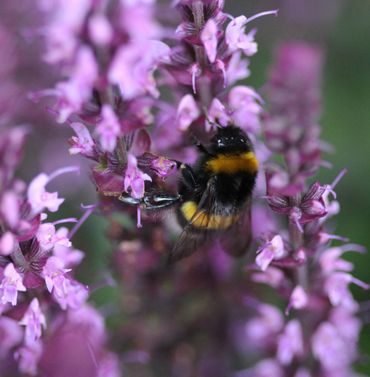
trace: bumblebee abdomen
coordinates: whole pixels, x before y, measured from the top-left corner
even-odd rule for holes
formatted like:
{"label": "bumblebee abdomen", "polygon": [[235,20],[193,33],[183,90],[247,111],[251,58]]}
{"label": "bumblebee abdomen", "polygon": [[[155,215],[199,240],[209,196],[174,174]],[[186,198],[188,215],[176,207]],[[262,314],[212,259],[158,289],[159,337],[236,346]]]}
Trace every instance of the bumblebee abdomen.
{"label": "bumblebee abdomen", "polygon": [[209,212],[203,209],[198,210],[198,206],[196,202],[190,200],[183,203],[179,209],[179,217],[181,222],[190,223],[193,228],[200,230],[214,230],[227,229],[237,221],[239,217],[238,213],[227,214],[226,212],[218,214]]}

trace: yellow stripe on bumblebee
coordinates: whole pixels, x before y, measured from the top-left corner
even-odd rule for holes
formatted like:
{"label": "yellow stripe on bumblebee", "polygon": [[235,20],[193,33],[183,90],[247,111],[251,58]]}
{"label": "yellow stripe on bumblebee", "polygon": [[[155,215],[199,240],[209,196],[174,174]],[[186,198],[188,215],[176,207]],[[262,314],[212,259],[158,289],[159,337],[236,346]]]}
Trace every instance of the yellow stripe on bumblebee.
{"label": "yellow stripe on bumblebee", "polygon": [[218,173],[234,174],[235,173],[242,172],[257,173],[259,165],[258,161],[254,153],[250,151],[246,153],[240,154],[219,154],[214,158],[211,159],[206,162],[206,168],[212,172],[217,174]]}
{"label": "yellow stripe on bumblebee", "polygon": [[203,210],[197,211],[198,208],[196,203],[192,201],[188,201],[183,203],[181,207],[181,212],[185,219],[190,222],[193,227],[207,229],[211,229],[215,230],[220,229],[227,229],[237,221],[240,215],[226,215],[208,214]]}

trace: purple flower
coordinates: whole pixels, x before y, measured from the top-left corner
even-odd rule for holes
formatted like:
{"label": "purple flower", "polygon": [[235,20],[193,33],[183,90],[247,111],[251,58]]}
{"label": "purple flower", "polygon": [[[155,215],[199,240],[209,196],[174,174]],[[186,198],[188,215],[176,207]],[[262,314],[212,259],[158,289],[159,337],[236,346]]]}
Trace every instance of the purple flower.
{"label": "purple flower", "polygon": [[41,173],[36,177],[32,180],[28,188],[28,200],[34,213],[39,213],[46,208],[52,212],[58,211],[59,207],[64,201],[64,199],[58,197],[58,193],[56,192],[51,193],[47,192],[45,186],[49,183],[50,179],[49,176],[44,173]]}
{"label": "purple flower", "polygon": [[65,310],[68,308],[77,309],[83,305],[86,301],[88,297],[88,291],[87,287],[83,285],[78,282],[68,278],[66,278],[63,282],[62,290],[58,285],[56,289],[53,290],[53,296],[63,310]]}
{"label": "purple flower", "polygon": [[1,198],[0,207],[0,211],[2,216],[5,221],[11,228],[15,228],[18,224],[20,217],[20,201],[18,195],[13,191],[8,191],[4,192]]}
{"label": "purple flower", "polygon": [[226,80],[229,85],[233,85],[236,81],[241,80],[247,78],[250,74],[248,67],[249,64],[247,60],[243,59],[242,58],[242,54],[239,52],[235,52],[232,56],[226,69]]}
{"label": "purple flower", "polygon": [[228,25],[226,29],[225,36],[225,40],[230,50],[233,52],[239,49],[243,51],[245,55],[250,56],[254,55],[257,51],[257,45],[254,40],[255,30],[250,31],[247,35],[246,33],[245,35],[244,28],[248,21],[245,16],[239,16],[232,20]]}
{"label": "purple flower", "polygon": [[31,344],[41,337],[42,327],[46,329],[46,321],[45,317],[40,308],[39,302],[37,298],[34,298],[31,302],[26,312],[23,317],[19,323],[25,326],[25,344]]}
{"label": "purple flower", "polygon": [[280,235],[276,235],[269,241],[260,249],[256,258],[256,262],[257,266],[259,266],[262,271],[266,271],[267,268],[271,262],[275,259],[279,259],[283,258],[286,254],[283,241]]}
{"label": "purple flower", "polygon": [[92,51],[86,47],[81,47],[76,55],[76,60],[72,69],[69,80],[61,82],[56,85],[56,93],[58,97],[58,101],[56,105],[56,109],[59,113],[58,120],[61,123],[65,122],[72,113],[80,111],[84,103],[90,99],[91,93],[95,82],[98,76],[98,67]]}
{"label": "purple flower", "polygon": [[335,306],[341,304],[348,305],[352,305],[353,301],[353,298],[348,286],[351,282],[365,289],[369,289],[369,285],[355,278],[351,274],[344,272],[334,272],[325,279],[324,289],[327,294],[332,305]]}
{"label": "purple flower", "polygon": [[79,169],[74,167],[66,167],[68,168],[63,168],[56,171],[49,176],[45,173],[41,173],[32,180],[28,188],[27,194],[29,205],[30,203],[32,211],[35,215],[41,212],[45,209],[47,209],[52,212],[58,211],[59,207],[64,201],[64,199],[58,197],[58,193],[56,192],[51,193],[47,192],[45,186],[52,180],[58,176],[65,173],[79,171]]}
{"label": "purple flower", "polygon": [[14,250],[16,246],[16,239],[14,235],[14,234],[9,231],[6,231],[0,238],[0,255],[6,256],[11,254]]}
{"label": "purple flower", "polygon": [[282,314],[280,310],[276,307],[271,305],[265,304],[260,304],[258,307],[258,316],[248,321],[246,325],[246,335],[249,340],[259,347],[263,347],[269,344],[272,336],[276,336],[282,329],[284,325],[284,319]]}
{"label": "purple flower", "polygon": [[90,17],[88,26],[89,30],[89,34],[91,39],[95,44],[99,46],[103,46],[107,45],[111,42],[114,35],[114,32],[110,23],[107,17],[100,13],[96,13]]}
{"label": "purple flower", "polygon": [[57,291],[57,294],[62,295],[66,292],[66,287],[68,279],[65,274],[71,270],[65,269],[62,261],[56,257],[52,256],[47,261],[43,269],[42,273],[45,280],[46,286],[49,292]]}
{"label": "purple flower", "polygon": [[144,196],[145,186],[145,181],[152,181],[151,177],[140,170],[137,166],[137,159],[132,155],[128,153],[128,159],[127,168],[125,173],[124,184],[124,190],[130,193],[133,198],[141,198]]}
{"label": "purple flower", "polygon": [[16,320],[3,316],[0,316],[0,345],[1,343],[0,352],[0,359],[4,359],[7,355],[9,351],[19,344],[22,340],[23,336],[23,333]]}
{"label": "purple flower", "polygon": [[247,377],[251,376],[256,377],[284,377],[284,373],[283,369],[275,359],[266,359],[259,361],[252,369],[245,371],[245,374],[243,371],[237,374],[237,377]]}
{"label": "purple flower", "polygon": [[18,365],[20,372],[28,374],[34,376],[37,372],[37,366],[42,354],[43,346],[41,341],[35,341],[26,344],[16,351],[15,355],[15,359],[18,361]]}
{"label": "purple flower", "polygon": [[94,157],[94,151],[95,143],[90,134],[87,128],[81,123],[72,123],[71,126],[75,132],[77,136],[70,137],[69,143],[71,146],[69,150],[70,154],[80,154],[86,157]]}
{"label": "purple flower", "polygon": [[[302,197],[302,198],[295,202],[287,196],[276,194],[272,194],[267,197],[267,201],[273,211],[283,214],[288,214],[290,221],[297,225],[301,230],[301,224],[305,224],[323,217],[327,214],[327,212],[323,198],[324,193],[328,188],[328,186],[322,186],[317,182],[312,184],[306,193]],[[267,178],[268,182],[269,178]]]}
{"label": "purple flower", "polygon": [[101,113],[101,120],[97,123],[96,133],[99,138],[101,146],[104,151],[111,152],[115,149],[117,141],[117,137],[119,136],[121,131],[119,122],[117,117],[112,109],[109,105],[103,105]]}
{"label": "purple flower", "polygon": [[302,356],[304,351],[303,346],[303,338],[301,325],[298,320],[290,320],[286,325],[283,334],[280,335],[278,339],[277,354],[277,358],[283,365],[287,365],[292,363],[293,359],[296,357]]}
{"label": "purple flower", "polygon": [[[111,83],[119,86],[122,95],[124,99],[129,100],[141,95],[148,93],[153,96],[158,96],[158,94],[153,76],[153,72],[159,63],[168,61],[170,51],[168,46],[161,42],[157,41],[147,41],[143,40],[130,43],[120,48],[117,52],[108,72],[108,78]],[[146,53],[143,55],[143,50]]]}
{"label": "purple flower", "polygon": [[2,304],[11,303],[14,307],[17,303],[18,291],[22,292],[26,291],[26,287],[23,284],[23,279],[21,275],[15,270],[13,263],[9,263],[5,268],[3,272],[3,278],[0,284],[0,301]]}
{"label": "purple flower", "polygon": [[177,121],[179,129],[183,131],[187,130],[190,125],[200,116],[200,111],[195,101],[193,96],[190,94],[188,94],[183,97],[179,103],[177,111]]}
{"label": "purple flower", "polygon": [[206,120],[206,131],[209,131],[214,128],[214,124],[216,123],[222,125],[222,126],[226,126],[231,123],[231,119],[225,108],[224,104],[217,98],[214,98],[211,103],[208,113],[208,116]]}
{"label": "purple flower", "polygon": [[63,265],[67,268],[73,267],[77,265],[81,262],[85,255],[82,251],[75,249],[70,248],[63,245],[55,244],[54,247],[53,251],[53,255],[59,259],[57,260],[61,260]]}
{"label": "purple flower", "polygon": [[39,228],[36,235],[39,242],[41,248],[47,251],[53,248],[57,245],[61,245],[63,246],[70,247],[71,243],[67,236],[68,234],[68,229],[62,227],[56,231],[55,226],[51,223],[42,223]]}
{"label": "purple flower", "polygon": [[59,304],[61,308],[65,310],[69,307],[73,309],[79,308],[86,300],[88,295],[87,287],[73,280],[65,274],[71,270],[64,268],[64,262],[57,257],[53,256],[47,260],[42,272],[48,290]]}
{"label": "purple flower", "polygon": [[[312,340],[312,350],[314,355],[320,362],[325,369],[329,370],[340,371],[353,361],[353,351],[345,339],[341,335],[339,330],[331,322],[322,322],[313,335]],[[341,358],[337,356],[341,354]]]}
{"label": "purple flower", "polygon": [[151,160],[150,167],[153,171],[155,171],[157,175],[163,179],[164,179],[172,173],[176,167],[176,162],[172,160],[167,159],[161,156],[155,158]]}
{"label": "purple flower", "polygon": [[230,92],[228,97],[230,109],[231,109],[234,122],[236,124],[241,128],[245,130],[254,134],[258,134],[259,130],[260,122],[259,117],[262,111],[262,108],[259,103],[262,101],[258,94],[250,87],[239,85],[241,86],[235,86]]}
{"label": "purple flower", "polygon": [[288,306],[286,310],[286,314],[288,314],[291,308],[297,309],[301,309],[305,307],[308,303],[309,298],[302,286],[298,285],[293,289],[293,290],[291,294]]}

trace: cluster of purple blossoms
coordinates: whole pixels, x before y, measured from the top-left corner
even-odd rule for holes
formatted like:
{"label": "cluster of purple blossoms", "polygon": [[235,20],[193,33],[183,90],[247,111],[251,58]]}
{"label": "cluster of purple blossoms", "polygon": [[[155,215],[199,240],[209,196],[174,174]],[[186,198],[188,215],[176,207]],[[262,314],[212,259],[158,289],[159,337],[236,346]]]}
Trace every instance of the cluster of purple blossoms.
{"label": "cluster of purple blossoms", "polygon": [[[60,169],[49,175],[42,173],[35,177],[28,186],[13,174],[19,163],[28,131],[23,127],[16,127],[3,130],[0,136],[0,311],[0,337],[1,349],[0,356],[1,364],[0,369],[1,375],[14,375],[13,365],[16,361],[20,372],[29,375],[36,375],[39,367],[46,373],[51,370],[49,364],[54,358],[46,358],[54,341],[59,341],[64,335],[64,327],[86,324],[87,328],[79,336],[90,340],[90,332],[95,330],[94,320],[102,322],[100,315],[87,304],[88,288],[73,278],[73,270],[85,256],[80,250],[74,249],[70,239],[80,224],[75,218],[66,218],[51,222],[48,218],[50,212],[57,212],[64,201],[56,192],[49,192],[46,185],[62,174],[79,171],[77,167],[68,167]],[[98,339],[92,339],[92,352],[101,352],[96,361],[98,369],[110,353],[102,354],[105,345],[103,324]],[[63,225],[67,223],[76,223],[75,227],[70,231]],[[44,336],[46,329],[48,334]],[[92,325],[87,326],[90,321]]]}
{"label": "cluster of purple blossoms", "polygon": [[[278,14],[274,9],[249,17],[225,14],[223,0],[177,0],[170,6],[150,0],[37,0],[47,22],[39,31],[45,36],[44,62],[60,69],[62,79],[51,88],[32,94],[30,98],[52,97],[50,109],[59,123],[67,123],[75,133],[69,140],[71,155],[79,154],[93,162],[91,175],[99,195],[98,204],[87,208],[79,223],[74,219],[48,220],[47,212],[57,212],[64,199],[46,189],[47,184],[62,173],[73,172],[76,168],[63,168],[49,175],[39,174],[28,186],[13,177],[27,131],[23,128],[13,128],[2,135],[0,146],[0,346],[1,374],[10,374],[16,361],[21,373],[58,376],[74,375],[77,367],[81,376],[119,376],[124,362],[126,374],[131,376],[296,377],[355,377],[350,367],[357,357],[357,340],[361,325],[356,316],[358,306],[348,289],[351,283],[367,288],[366,284],[352,276],[353,265],[341,257],[347,251],[363,251],[362,247],[353,244],[331,245],[332,240],[347,242],[344,238],[329,233],[326,221],[340,211],[333,189],[342,175],[330,185],[308,182],[322,164],[321,153],[326,146],[319,138],[321,51],[303,44],[288,44],[281,48],[265,92],[270,111],[263,113],[263,99],[254,89],[238,82],[249,77],[248,61],[257,51],[256,30],[248,28],[257,17]],[[233,261],[217,243],[170,269],[163,269],[161,259],[173,244],[172,234],[178,231],[170,217],[158,218],[147,216],[141,229],[140,201],[151,189],[172,192],[177,188],[169,176],[176,173],[177,160],[193,163],[195,155],[190,136],[206,141],[216,124],[223,126],[233,124],[246,131],[255,145],[256,153],[266,174],[259,174],[256,192],[267,200],[253,204],[253,234],[260,244],[253,265],[244,273],[244,262]],[[121,319],[111,325],[110,340],[120,357],[108,351],[103,317],[87,303],[88,289],[74,279],[74,270],[84,255],[73,248],[70,240],[84,219],[95,210],[109,220],[108,234],[115,252],[113,260],[121,295],[106,311]],[[270,286],[280,298],[280,307],[265,302],[260,285]],[[126,194],[137,206],[137,228],[128,215],[136,209],[123,204],[117,198]],[[176,29],[171,18],[177,14],[182,18]],[[61,224],[77,222],[70,231]],[[284,166],[274,161],[283,158]]]}
{"label": "cluster of purple blossoms", "polygon": [[[255,260],[257,271],[252,273],[251,278],[254,282],[270,285],[285,303],[285,317],[278,307],[264,303],[255,304],[256,315],[246,326],[247,337],[267,357],[252,369],[241,372],[240,376],[282,376],[306,377],[357,376],[350,367],[357,357],[357,343],[361,324],[356,315],[358,306],[349,289],[351,282],[366,289],[370,286],[352,276],[353,264],[341,257],[346,251],[363,252],[364,248],[355,244],[348,244],[346,238],[328,233],[327,220],[339,212],[339,204],[333,190],[346,171],[341,172],[332,184],[324,185],[316,182],[308,186],[307,179],[313,175],[322,164],[320,157],[323,143],[319,140],[320,127],[316,124],[319,113],[319,92],[322,55],[318,49],[302,43],[292,43],[281,46],[266,89],[270,108],[263,125],[267,145],[274,156],[282,156],[286,168],[274,162],[266,162],[267,202],[271,210],[287,219],[288,229],[283,225],[273,227],[262,235],[262,241]],[[343,245],[331,246],[332,240],[341,241]]]}
{"label": "cluster of purple blossoms", "polygon": [[[70,140],[70,153],[82,155],[96,162],[92,173],[98,192],[107,197],[115,197],[124,191],[137,199],[144,197],[145,183],[155,185],[172,173],[176,165],[174,161],[164,158],[163,154],[189,161],[194,160],[194,153],[187,147],[184,135],[189,129],[196,134],[213,129],[215,121],[223,126],[233,123],[253,134],[258,134],[262,100],[252,88],[241,85],[227,88],[238,80],[246,78],[249,74],[247,58],[256,53],[255,30],[245,31],[247,24],[260,16],[276,14],[276,11],[264,12],[249,18],[242,16],[235,18],[223,13],[223,1],[179,1],[176,6],[180,11],[183,20],[173,36],[154,20],[154,2],[120,0],[115,3],[80,0],[74,3],[58,2],[49,9],[51,22],[45,26],[46,52],[44,59],[51,64],[61,64],[67,78],[57,83],[54,88],[35,93],[34,98],[50,94],[57,99],[52,108],[59,122],[68,122],[76,133]],[[159,84],[171,93],[172,99],[166,102],[160,98]],[[154,71],[159,68],[159,77],[155,80]],[[139,24],[132,25],[132,19],[140,20]],[[74,17],[70,16],[70,7],[74,8]],[[167,45],[158,39],[166,39]],[[148,126],[153,128],[149,135]]]}

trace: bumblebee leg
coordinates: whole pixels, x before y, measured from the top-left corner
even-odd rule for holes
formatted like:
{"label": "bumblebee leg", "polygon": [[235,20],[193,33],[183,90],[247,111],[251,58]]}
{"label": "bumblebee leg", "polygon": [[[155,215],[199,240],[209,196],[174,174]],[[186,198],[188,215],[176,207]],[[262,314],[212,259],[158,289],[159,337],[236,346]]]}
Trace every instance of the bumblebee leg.
{"label": "bumblebee leg", "polygon": [[148,195],[146,196],[142,199],[143,203],[145,209],[152,210],[165,208],[171,206],[175,204],[179,201],[181,200],[181,196],[178,194],[176,195],[154,195],[150,196]]}
{"label": "bumblebee leg", "polygon": [[184,182],[188,189],[195,189],[198,184],[197,183],[194,172],[190,165],[183,163],[182,163],[180,167],[183,179]]}
{"label": "bumblebee leg", "polygon": [[125,193],[123,193],[117,198],[122,202],[131,205],[137,205],[141,204],[142,200],[140,199],[134,198]]}

